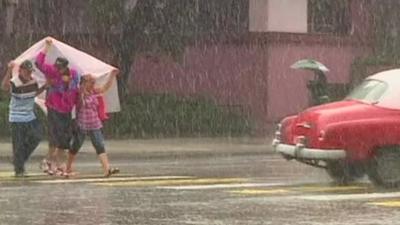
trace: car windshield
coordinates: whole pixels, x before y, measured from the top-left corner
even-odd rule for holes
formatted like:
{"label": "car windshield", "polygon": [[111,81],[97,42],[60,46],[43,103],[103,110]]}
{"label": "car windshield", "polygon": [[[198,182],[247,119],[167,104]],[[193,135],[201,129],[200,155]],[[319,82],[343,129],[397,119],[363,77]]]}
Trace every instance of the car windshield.
{"label": "car windshield", "polygon": [[349,94],[346,99],[358,100],[363,102],[370,103],[378,103],[380,99],[383,95],[387,89],[387,84],[384,82],[376,80],[366,80]]}

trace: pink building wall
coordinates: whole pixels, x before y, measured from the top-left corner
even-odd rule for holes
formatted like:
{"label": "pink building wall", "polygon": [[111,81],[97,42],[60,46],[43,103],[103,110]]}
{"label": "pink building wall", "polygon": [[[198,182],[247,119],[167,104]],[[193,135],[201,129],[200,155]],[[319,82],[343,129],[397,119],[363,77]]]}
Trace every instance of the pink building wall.
{"label": "pink building wall", "polygon": [[218,104],[225,106],[238,107],[245,113],[251,113],[251,117],[262,118],[267,114],[267,106],[265,103],[268,88],[267,83],[267,61],[265,49],[255,46],[220,45],[216,46],[205,45],[201,47],[191,47],[187,48],[182,62],[178,63],[168,59],[153,58],[144,56],[136,58],[134,66],[134,74],[131,82],[134,92],[141,93],[170,93],[182,96],[204,96],[213,100]]}

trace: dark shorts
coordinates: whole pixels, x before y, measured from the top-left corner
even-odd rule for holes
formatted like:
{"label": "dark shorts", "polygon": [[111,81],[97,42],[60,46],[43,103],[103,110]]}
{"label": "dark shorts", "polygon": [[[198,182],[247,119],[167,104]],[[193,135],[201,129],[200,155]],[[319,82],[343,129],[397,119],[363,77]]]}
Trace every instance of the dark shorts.
{"label": "dark shorts", "polygon": [[60,113],[55,111],[51,109],[48,109],[48,113],[47,117],[48,119],[48,123],[49,141],[50,145],[56,147],[60,149],[69,149],[72,136],[72,118],[71,113]]}

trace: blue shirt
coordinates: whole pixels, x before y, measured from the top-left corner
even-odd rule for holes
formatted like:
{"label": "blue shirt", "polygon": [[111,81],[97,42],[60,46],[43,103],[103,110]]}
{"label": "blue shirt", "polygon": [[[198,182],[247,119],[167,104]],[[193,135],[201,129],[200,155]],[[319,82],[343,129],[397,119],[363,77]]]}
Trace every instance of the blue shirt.
{"label": "blue shirt", "polygon": [[17,88],[11,81],[11,98],[9,108],[9,122],[29,122],[37,118],[36,117],[34,112],[34,108],[36,93],[38,87],[37,83],[33,81],[23,85]]}

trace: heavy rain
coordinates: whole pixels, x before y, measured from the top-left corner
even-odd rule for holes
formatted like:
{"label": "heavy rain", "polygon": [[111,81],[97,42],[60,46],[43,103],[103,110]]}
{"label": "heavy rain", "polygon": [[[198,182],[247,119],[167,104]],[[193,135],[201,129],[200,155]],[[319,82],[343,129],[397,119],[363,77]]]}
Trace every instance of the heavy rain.
{"label": "heavy rain", "polygon": [[400,76],[399,64],[400,54],[400,0],[354,0],[0,0],[0,225],[48,224],[105,225],[117,224],[166,225],[287,225],[399,224],[400,190]]}

